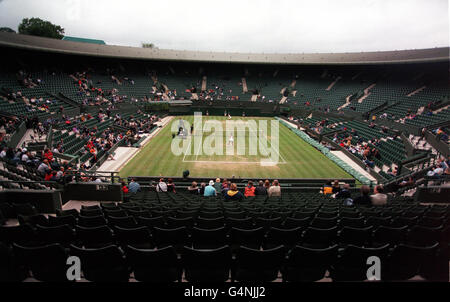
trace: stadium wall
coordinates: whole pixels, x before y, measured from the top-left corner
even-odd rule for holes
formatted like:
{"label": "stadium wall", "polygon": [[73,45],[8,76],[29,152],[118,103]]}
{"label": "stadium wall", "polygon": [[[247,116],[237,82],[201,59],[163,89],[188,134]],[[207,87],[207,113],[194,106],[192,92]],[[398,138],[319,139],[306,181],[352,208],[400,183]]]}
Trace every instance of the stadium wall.
{"label": "stadium wall", "polygon": [[7,190],[0,191],[0,202],[28,203],[32,204],[41,213],[56,213],[56,210],[62,209],[61,190],[55,190],[51,191],[47,190],[23,190],[9,189]]}

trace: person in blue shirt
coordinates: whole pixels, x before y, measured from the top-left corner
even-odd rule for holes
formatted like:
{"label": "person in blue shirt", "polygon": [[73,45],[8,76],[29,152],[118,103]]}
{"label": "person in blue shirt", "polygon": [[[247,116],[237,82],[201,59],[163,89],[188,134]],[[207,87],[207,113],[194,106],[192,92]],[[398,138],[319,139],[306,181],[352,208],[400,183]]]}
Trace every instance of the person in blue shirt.
{"label": "person in blue shirt", "polygon": [[211,180],[209,181],[209,185],[205,187],[204,192],[204,196],[216,196],[216,191],[214,187],[214,182],[215,181]]}
{"label": "person in blue shirt", "polygon": [[133,180],[132,178],[131,181],[128,185],[129,192],[132,193],[136,193],[141,190],[140,187],[139,183],[135,182],[134,178]]}

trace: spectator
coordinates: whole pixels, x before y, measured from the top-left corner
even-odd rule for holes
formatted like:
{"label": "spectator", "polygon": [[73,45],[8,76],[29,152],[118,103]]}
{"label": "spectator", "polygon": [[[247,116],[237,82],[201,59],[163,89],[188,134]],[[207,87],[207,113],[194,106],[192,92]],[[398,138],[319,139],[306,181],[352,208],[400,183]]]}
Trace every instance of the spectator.
{"label": "spectator", "polygon": [[200,187],[199,192],[200,195],[204,195],[205,190],[206,186],[207,185],[203,182],[202,182]]}
{"label": "spectator", "polygon": [[361,195],[355,198],[353,202],[356,205],[370,206],[371,204],[371,199],[369,195],[370,194],[370,190],[369,186],[365,185],[362,185],[360,189],[360,191]]}
{"label": "spectator", "polygon": [[45,175],[51,168],[49,164],[47,159],[44,159],[42,163],[38,166],[37,171],[43,175]]}
{"label": "spectator", "polygon": [[372,205],[383,205],[387,204],[387,195],[383,193],[384,191],[384,189],[382,185],[377,185],[374,189],[374,194],[370,196]]}
{"label": "spectator", "polygon": [[121,182],[122,192],[125,194],[129,193],[129,191],[128,187],[127,187],[125,182],[123,181]]}
{"label": "spectator", "polygon": [[52,176],[52,172],[53,171],[49,170],[45,173],[44,180],[46,181],[50,181],[50,180]]}
{"label": "spectator", "polygon": [[1,152],[0,153],[0,158],[5,158],[7,153],[7,148],[3,148]]}
{"label": "spectator", "polygon": [[170,178],[169,177],[167,184],[167,191],[169,192],[176,193],[175,184],[174,184],[172,179]]}
{"label": "spectator", "polygon": [[57,175],[57,171],[53,170],[55,171],[52,171],[50,179],[50,181],[56,181],[58,180]]}
{"label": "spectator", "polygon": [[351,194],[349,188],[350,190],[350,185],[348,184],[344,184],[343,189],[335,195],[335,198],[340,199],[344,199],[351,198]]}
{"label": "spectator", "polygon": [[25,154],[24,152],[21,158],[21,160],[23,163],[27,163],[28,162],[30,158],[29,159],[30,154],[29,152],[25,152]]}
{"label": "spectator", "polygon": [[216,196],[217,193],[215,187],[214,188],[215,182],[212,180],[210,180],[209,183],[209,185],[205,187],[204,192],[204,196]]}
{"label": "spectator", "polygon": [[264,182],[261,180],[260,180],[257,187],[255,189],[255,195],[262,196],[267,195],[267,190],[265,186],[264,187]]}
{"label": "spectator", "polygon": [[164,178],[160,178],[159,182],[156,186],[156,191],[159,192],[166,192],[168,191],[168,187],[166,183],[164,182]]}
{"label": "spectator", "polygon": [[335,194],[339,193],[341,190],[340,185],[338,180],[335,180],[332,187],[332,193]]}
{"label": "spectator", "polygon": [[44,154],[44,158],[46,159],[50,162],[54,161],[53,160],[53,154],[51,150],[49,149],[45,149]]}
{"label": "spectator", "polygon": [[323,194],[325,195],[334,193],[333,192],[333,185],[332,187],[331,182],[327,182],[324,186],[323,189]]}
{"label": "spectator", "polygon": [[267,191],[267,193],[270,187],[270,183],[268,179],[266,179],[264,183],[264,187],[265,187]]}
{"label": "spectator", "polygon": [[241,201],[244,197],[244,195],[240,192],[237,189],[236,183],[235,185],[233,182],[230,186],[230,188],[226,191],[225,198],[226,201]]}
{"label": "spectator", "polygon": [[253,185],[253,181],[249,180],[251,181],[248,181],[248,185],[245,188],[244,196],[247,197],[251,196],[255,196],[255,187]]}
{"label": "spectator", "polygon": [[128,188],[130,193],[134,193],[134,194],[141,190],[139,183],[136,182],[135,179],[131,179],[131,181],[128,185]]}
{"label": "spectator", "polygon": [[276,196],[281,196],[281,186],[280,188],[278,180],[274,180],[272,184],[268,190],[268,195],[269,197]]}
{"label": "spectator", "polygon": [[64,175],[64,167],[60,167],[59,171],[57,173],[57,180],[61,180]]}
{"label": "spectator", "polygon": [[193,181],[191,185],[191,186],[188,187],[188,192],[192,194],[198,194],[199,192],[199,191],[198,187],[197,182]]}
{"label": "spectator", "polygon": [[221,192],[221,188],[222,190],[221,185],[220,178],[216,178],[214,185],[214,187],[216,191],[216,193],[217,193]]}
{"label": "spectator", "polygon": [[227,179],[225,178],[222,183],[222,190],[226,188],[230,188],[227,186],[229,185]]}

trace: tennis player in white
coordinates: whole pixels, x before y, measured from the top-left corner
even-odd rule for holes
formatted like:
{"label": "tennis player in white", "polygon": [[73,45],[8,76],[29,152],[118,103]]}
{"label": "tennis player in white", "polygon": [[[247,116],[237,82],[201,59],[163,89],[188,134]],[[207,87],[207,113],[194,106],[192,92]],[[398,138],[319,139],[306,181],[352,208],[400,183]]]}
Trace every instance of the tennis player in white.
{"label": "tennis player in white", "polygon": [[229,145],[234,145],[234,140],[233,135],[231,135],[228,142]]}

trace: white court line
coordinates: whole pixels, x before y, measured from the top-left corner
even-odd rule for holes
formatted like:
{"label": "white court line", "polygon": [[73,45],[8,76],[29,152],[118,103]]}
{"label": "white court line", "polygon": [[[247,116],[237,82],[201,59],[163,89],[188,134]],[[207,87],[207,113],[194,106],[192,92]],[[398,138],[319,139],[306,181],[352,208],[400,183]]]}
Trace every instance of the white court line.
{"label": "white court line", "polygon": [[[193,154],[196,156],[194,160],[185,160],[186,154],[185,154],[183,158],[182,162],[191,163],[209,163],[230,164],[261,164],[260,162],[261,156],[258,161],[231,161],[203,160],[198,160],[198,156],[201,154]],[[281,159],[281,161],[276,162],[279,164],[287,164],[286,160],[285,159],[281,154],[282,153],[278,151],[277,153]],[[249,128],[248,130],[242,131],[235,130],[235,132],[251,132],[252,130],[252,129]],[[258,129],[254,130],[254,128],[253,132],[257,132],[259,134],[264,132]],[[191,141],[193,140],[193,136],[195,136],[195,134],[191,135]],[[190,142],[187,149],[189,149],[192,143]],[[269,153],[267,147],[266,149],[266,153]],[[265,134],[265,139],[268,140],[267,136]],[[200,140],[200,145],[203,141],[204,140]],[[223,131],[224,133],[227,131]]]}
{"label": "white court line", "polygon": [[[217,161],[213,160],[209,161],[197,160],[194,160],[190,161],[184,161],[182,162],[191,163],[209,163],[228,164],[256,164],[260,165],[260,161],[221,161]],[[278,164],[287,164],[287,162],[278,162]]]}
{"label": "white court line", "polygon": [[187,150],[190,150],[190,145],[191,147],[192,138],[189,142],[188,146],[185,151],[184,154],[183,160],[181,161],[185,162],[185,158],[187,154]]}

